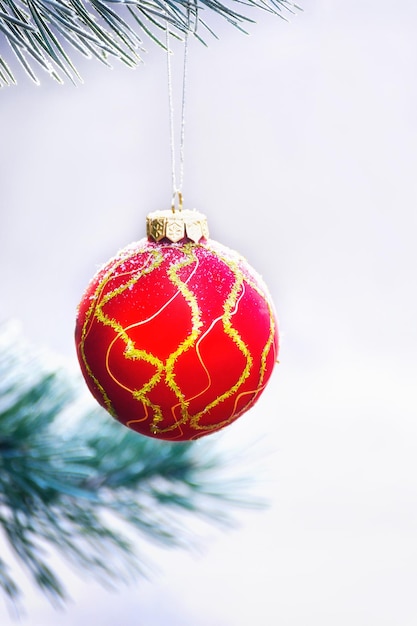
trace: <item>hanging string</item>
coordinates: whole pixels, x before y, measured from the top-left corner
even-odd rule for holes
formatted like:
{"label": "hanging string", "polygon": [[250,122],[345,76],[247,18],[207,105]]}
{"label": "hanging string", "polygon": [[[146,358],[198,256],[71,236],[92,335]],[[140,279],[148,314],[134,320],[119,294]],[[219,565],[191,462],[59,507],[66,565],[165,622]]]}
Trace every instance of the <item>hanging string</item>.
{"label": "hanging string", "polygon": [[176,209],[176,204],[178,204],[178,210],[182,211],[183,197],[182,191],[184,178],[184,156],[185,134],[185,114],[186,90],[188,46],[190,23],[190,10],[188,7],[187,14],[187,27],[184,38],[183,70],[182,83],[181,118],[180,130],[179,165],[179,176],[177,182],[176,148],[175,141],[175,126],[174,113],[172,72],[170,42],[170,33],[168,23],[166,21],[166,38],[167,60],[168,89],[169,105],[170,131],[171,162],[172,176],[172,197],[171,208],[174,213]]}

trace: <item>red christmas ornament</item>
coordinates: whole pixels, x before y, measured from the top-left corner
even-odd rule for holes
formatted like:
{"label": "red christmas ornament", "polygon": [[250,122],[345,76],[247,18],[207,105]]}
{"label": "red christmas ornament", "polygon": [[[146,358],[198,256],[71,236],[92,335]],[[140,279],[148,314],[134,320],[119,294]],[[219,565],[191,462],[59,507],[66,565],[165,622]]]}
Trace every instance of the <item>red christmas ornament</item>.
{"label": "red christmas ornament", "polygon": [[126,247],[100,269],[89,285],[79,305],[75,334],[78,357],[83,375],[94,397],[111,415],[130,428],[150,437],[176,441],[195,439],[218,430],[231,423],[255,404],[268,382],[278,355],[278,329],[270,296],[261,278],[239,254],[209,239],[205,216],[189,210],[176,212],[162,211],[147,215],[147,237]]}

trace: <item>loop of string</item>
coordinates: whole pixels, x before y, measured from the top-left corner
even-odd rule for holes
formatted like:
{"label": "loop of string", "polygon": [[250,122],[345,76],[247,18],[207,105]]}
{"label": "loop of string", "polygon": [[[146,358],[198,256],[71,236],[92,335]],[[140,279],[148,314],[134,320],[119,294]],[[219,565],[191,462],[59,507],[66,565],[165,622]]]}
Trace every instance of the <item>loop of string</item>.
{"label": "loop of string", "polygon": [[171,208],[174,213],[177,205],[180,212],[182,210],[183,198],[182,190],[184,178],[184,151],[185,129],[185,113],[186,91],[187,65],[188,45],[190,22],[190,11],[188,8],[187,19],[187,29],[184,36],[183,70],[182,83],[181,120],[180,126],[179,167],[179,174],[177,182],[176,148],[175,143],[175,129],[172,74],[170,42],[170,34],[168,22],[166,22],[166,38],[167,60],[168,89],[169,107],[170,131],[171,162],[172,176],[172,195]]}

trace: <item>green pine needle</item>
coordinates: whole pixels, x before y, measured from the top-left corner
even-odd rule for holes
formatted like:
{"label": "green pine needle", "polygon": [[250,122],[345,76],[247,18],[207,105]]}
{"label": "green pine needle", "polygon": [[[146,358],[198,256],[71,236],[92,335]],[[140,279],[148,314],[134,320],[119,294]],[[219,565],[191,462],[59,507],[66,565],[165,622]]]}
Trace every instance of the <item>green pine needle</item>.
{"label": "green pine needle", "polygon": [[[247,479],[231,480],[222,469],[222,460],[213,453],[213,441],[190,443],[168,443],[140,436],[117,423],[91,401],[80,376],[70,375],[68,369],[51,361],[50,357],[27,346],[15,324],[0,327],[0,526],[19,565],[29,573],[34,583],[53,601],[63,601],[67,591],[48,561],[53,552],[65,557],[85,575],[90,571],[92,579],[108,584],[127,580],[146,571],[137,545],[151,540],[167,546],[186,546],[190,539],[183,516],[191,512],[217,524],[231,522],[228,509],[238,506],[259,506],[260,502],[249,497]],[[0,587],[9,599],[19,601],[21,590],[8,564],[0,558]]]}
{"label": "green pine needle", "polygon": [[[199,24],[212,33],[202,16],[210,12],[220,15],[233,25],[243,30],[242,24],[253,21],[247,14],[247,10],[254,8],[284,17],[286,12],[292,12],[299,7],[289,0],[231,0],[226,4],[217,0],[20,0],[0,0],[0,52],[3,42],[7,42],[22,67],[34,82],[39,83],[36,68],[41,68],[60,83],[64,76],[75,83],[81,79],[69,55],[69,50],[76,51],[88,58],[94,57],[108,65],[109,58],[118,59],[130,67],[134,67],[140,62],[143,49],[142,37],[149,38],[163,46],[165,28],[170,28],[179,36],[188,31],[196,35]],[[0,54],[0,86],[16,84],[15,76],[4,57]]]}

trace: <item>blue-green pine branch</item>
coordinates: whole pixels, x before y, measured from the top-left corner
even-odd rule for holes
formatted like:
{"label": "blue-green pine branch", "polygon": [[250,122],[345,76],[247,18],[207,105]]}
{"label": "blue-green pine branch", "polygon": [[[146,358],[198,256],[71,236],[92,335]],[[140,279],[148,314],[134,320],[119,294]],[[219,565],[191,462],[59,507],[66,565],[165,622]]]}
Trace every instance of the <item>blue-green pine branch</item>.
{"label": "blue-green pine branch", "polygon": [[168,27],[178,38],[188,31],[203,41],[204,31],[214,34],[208,25],[209,17],[212,13],[220,15],[233,25],[243,30],[243,24],[253,21],[248,14],[248,9],[259,9],[282,17],[300,7],[289,0],[230,0],[226,3],[218,0],[0,0],[0,86],[16,84],[15,71],[10,66],[11,61],[5,56],[7,45],[12,50],[12,55],[34,82],[39,83],[38,70],[42,70],[61,83],[65,78],[75,83],[82,80],[71,57],[74,51],[88,58],[95,58],[108,65],[111,59],[118,59],[130,67],[135,67],[141,60],[141,55],[144,50],[143,39],[149,39],[164,46],[164,32]]}

